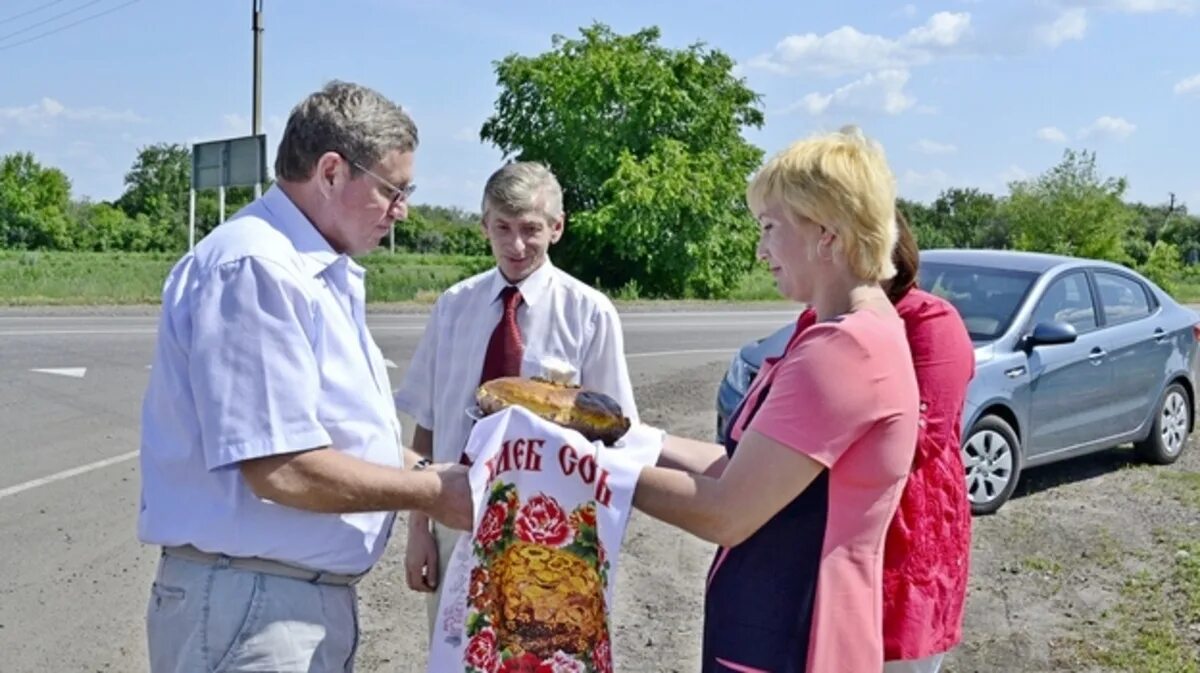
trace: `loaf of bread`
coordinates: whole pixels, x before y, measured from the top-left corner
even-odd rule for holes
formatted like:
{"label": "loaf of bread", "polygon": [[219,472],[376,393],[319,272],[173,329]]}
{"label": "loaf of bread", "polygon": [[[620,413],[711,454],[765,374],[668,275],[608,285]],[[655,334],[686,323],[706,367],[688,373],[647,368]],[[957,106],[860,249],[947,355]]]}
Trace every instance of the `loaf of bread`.
{"label": "loaf of bread", "polygon": [[613,444],[629,431],[630,421],[624,414],[618,402],[606,394],[540,378],[502,377],[484,383],[477,389],[476,401],[481,413],[490,414],[512,405],[518,405],[547,420],[578,431],[590,441],[600,441],[607,445]]}

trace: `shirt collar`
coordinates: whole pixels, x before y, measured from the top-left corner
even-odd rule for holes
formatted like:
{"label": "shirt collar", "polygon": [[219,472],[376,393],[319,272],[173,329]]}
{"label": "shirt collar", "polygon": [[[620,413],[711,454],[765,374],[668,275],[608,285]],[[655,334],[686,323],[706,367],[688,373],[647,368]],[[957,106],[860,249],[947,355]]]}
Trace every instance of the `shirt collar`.
{"label": "shirt collar", "polygon": [[[312,222],[303,214],[283,190],[274,184],[262,197],[263,206],[274,216],[273,223],[293,244],[314,276],[319,275],[344,256],[334,251]],[[349,268],[357,266],[352,263]]]}
{"label": "shirt collar", "polygon": [[[555,276],[554,267],[548,257],[543,264],[529,276],[515,285],[520,291],[524,303],[528,306],[534,306],[546,295],[554,280]],[[493,271],[493,275],[488,296],[491,302],[497,301],[503,289],[510,285],[497,266]]]}

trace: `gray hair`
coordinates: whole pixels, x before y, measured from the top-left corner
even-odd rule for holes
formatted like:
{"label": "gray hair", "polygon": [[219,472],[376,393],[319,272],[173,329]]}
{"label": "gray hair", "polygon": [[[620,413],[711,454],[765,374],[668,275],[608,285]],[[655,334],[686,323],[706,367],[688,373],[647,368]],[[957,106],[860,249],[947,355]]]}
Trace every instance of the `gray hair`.
{"label": "gray hair", "polygon": [[514,162],[505,165],[490,176],[485,186],[482,204],[482,213],[485,218],[492,208],[511,216],[516,216],[534,213],[544,216],[549,224],[563,215],[563,196],[561,187],[556,177],[545,165],[537,162]]}
{"label": "gray hair", "polygon": [[361,172],[354,163],[370,169],[390,151],[413,152],[419,143],[416,124],[401,107],[374,90],[361,85],[335,80],[303,100],[292,110],[278,148],[275,164],[276,178],[302,182],[310,177],[318,159],[327,152],[336,152],[351,162],[351,173],[356,176]]}

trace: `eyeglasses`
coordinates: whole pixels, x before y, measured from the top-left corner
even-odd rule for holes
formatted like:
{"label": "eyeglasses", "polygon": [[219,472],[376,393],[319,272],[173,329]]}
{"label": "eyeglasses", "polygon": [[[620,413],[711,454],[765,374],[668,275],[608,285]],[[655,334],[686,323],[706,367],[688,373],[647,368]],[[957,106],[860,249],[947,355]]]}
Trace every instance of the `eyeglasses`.
{"label": "eyeglasses", "polygon": [[402,187],[395,186],[389,181],[368,169],[357,162],[351,161],[350,163],[357,169],[370,176],[389,189],[391,194],[389,205],[389,210],[401,201],[406,201],[416,190],[416,184],[410,183]]}

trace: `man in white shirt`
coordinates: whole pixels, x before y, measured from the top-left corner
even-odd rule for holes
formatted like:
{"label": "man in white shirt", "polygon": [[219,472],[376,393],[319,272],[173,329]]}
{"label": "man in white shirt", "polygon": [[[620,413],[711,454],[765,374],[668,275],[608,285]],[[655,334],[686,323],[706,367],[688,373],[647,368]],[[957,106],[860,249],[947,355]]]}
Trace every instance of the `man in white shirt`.
{"label": "man in white shirt", "polygon": [[[412,448],[437,463],[459,463],[473,423],[466,410],[475,406],[474,395],[479,383],[501,376],[541,375],[540,361],[552,357],[572,365],[578,371],[574,383],[611,395],[633,422],[638,419],[625,356],[620,318],[608,297],[551,265],[547,250],[561,238],[564,222],[561,187],[553,174],[539,163],[518,162],[505,165],[488,179],[482,202],[482,225],[497,267],[456,284],[439,297],[395,400],[397,407],[412,416],[416,423]],[[406,556],[407,582],[412,589],[431,593],[428,607],[431,621],[437,609],[437,590],[459,533],[438,524],[431,528],[429,518],[415,511],[410,515]]]}
{"label": "man in white shirt", "polygon": [[146,615],[150,663],[153,673],[201,670],[350,672],[358,636],[355,583],[379,559],[390,534],[395,510],[422,509],[438,518],[469,527],[469,495],[464,470],[414,470],[420,457],[403,449],[386,366],[365,322],[364,269],[349,257],[375,248],[396,220],[405,217],[417,140],[416,126],[399,106],[367,87],[334,81],[293,109],[278,149],[275,186],[209,235],[175,265],[165,284],[155,357],[142,409],[140,540],[163,548]]}

